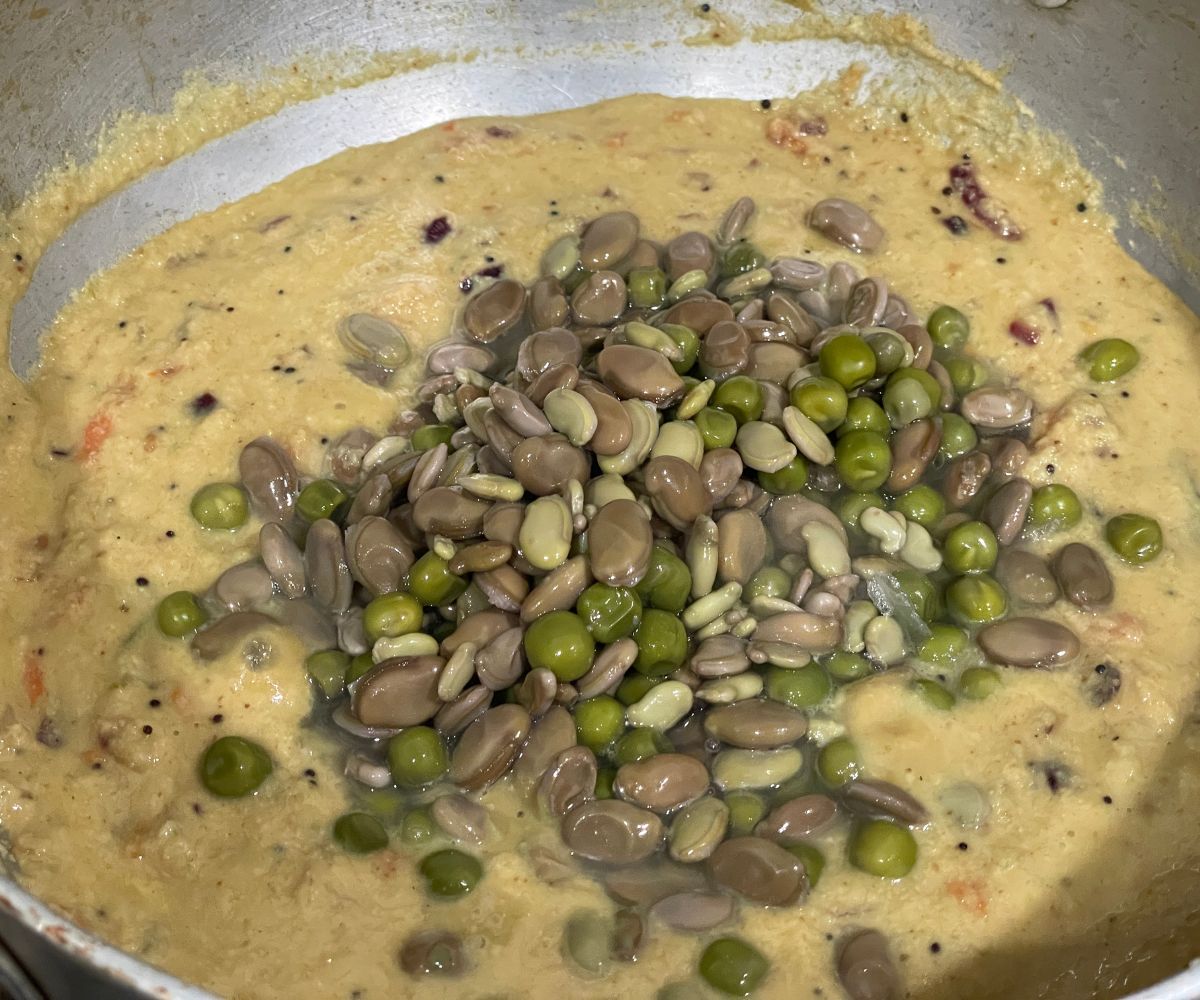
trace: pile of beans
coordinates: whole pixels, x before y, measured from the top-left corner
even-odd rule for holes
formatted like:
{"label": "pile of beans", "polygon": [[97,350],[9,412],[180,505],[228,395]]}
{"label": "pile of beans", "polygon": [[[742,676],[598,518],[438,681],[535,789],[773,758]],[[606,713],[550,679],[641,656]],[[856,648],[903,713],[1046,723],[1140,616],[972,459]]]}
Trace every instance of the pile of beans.
{"label": "pile of beans", "polygon": [[[331,446],[322,479],[300,475],[284,448],[263,437],[241,452],[241,484],[212,484],[194,497],[193,515],[209,529],[237,529],[253,510],[262,520],[259,558],[227,570],[204,596],[176,592],[159,606],[159,626],[207,659],[256,644],[265,626],[283,623],[314,649],[306,668],[351,747],[346,774],[362,786],[402,789],[410,802],[399,836],[417,845],[440,833],[458,843],[423,856],[419,869],[435,897],[469,893],[484,873],[470,849],[486,838],[487,810],[473,795],[509,775],[558,826],[567,850],[623,906],[615,918],[581,913],[564,932],[568,954],[590,972],[636,954],[646,918],[700,933],[731,919],[736,901],[791,907],[818,884],[831,835],[843,841],[851,865],[880,879],[902,879],[915,864],[927,808],[902,789],[864,774],[854,743],[828,711],[838,687],[887,670],[906,670],[914,695],[938,710],[990,695],[1003,681],[998,667],[1053,668],[1075,659],[1081,645],[1068,627],[1030,614],[1061,599],[1093,611],[1113,600],[1113,581],[1100,552],[1074,541],[1046,560],[1021,543],[1048,538],[1082,519],[1080,500],[1061,483],[1035,487],[1022,475],[1034,402],[967,354],[968,318],[944,305],[921,324],[902,296],[848,264],[765,257],[746,236],[755,205],[744,197],[731,208],[715,236],[684,232],[662,247],[646,239],[631,212],[605,214],[550,246],[533,285],[498,279],[468,300],[453,337],[430,350],[416,409],[402,413],[388,436],[356,429]],[[250,741],[226,736],[206,751],[201,777],[215,795],[247,795],[270,776],[270,754]],[[860,929],[837,946],[839,974],[851,996],[891,996],[897,979],[881,935]],[[699,972],[718,989],[744,993],[766,972],[766,960],[742,940],[721,937],[706,948]],[[869,253],[885,236],[862,208],[834,198],[812,208],[810,225],[840,245]],[[389,368],[409,352],[399,329],[361,314],[343,323],[342,338],[359,355]],[[1163,547],[1157,523],[1126,513],[1107,523],[1106,536],[1118,557],[1143,564]],[[456,972],[465,960],[452,936],[428,932],[407,943],[400,961],[413,974]],[[351,852],[385,847],[390,833],[375,815],[359,811],[339,818],[333,836]],[[1122,341],[1092,344],[1082,362],[1098,380],[1131,367]],[[543,858],[548,879],[567,862]]]}

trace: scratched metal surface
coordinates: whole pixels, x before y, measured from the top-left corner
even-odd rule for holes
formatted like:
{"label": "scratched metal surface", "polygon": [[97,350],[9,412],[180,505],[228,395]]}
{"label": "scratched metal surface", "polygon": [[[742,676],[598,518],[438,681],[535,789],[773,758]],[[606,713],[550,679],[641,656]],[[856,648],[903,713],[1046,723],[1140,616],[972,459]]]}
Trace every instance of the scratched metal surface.
{"label": "scratched metal surface", "polygon": [[[296,54],[389,51],[419,47],[436,53],[479,51],[473,62],[445,63],[296,105],[147,175],[79,218],[40,261],[11,318],[11,365],[25,377],[37,367],[39,334],[85,279],[177,221],[235,199],[350,146],[389,139],[448,118],[471,114],[545,111],[637,91],[758,98],[803,90],[856,57],[885,72],[897,69],[886,51],[827,40],[696,48],[680,42],[703,27],[689,6],[615,0],[502,0],[486,5],[450,0],[122,0],[9,0],[0,6],[0,118],[10,142],[0,148],[0,212],[34,188],[40,176],[69,156],[86,160],[102,124],[122,110],[165,111],[188,70],[201,66],[218,78],[254,78],[267,66],[285,65]],[[993,0],[968,6],[957,0],[829,0],[827,11],[902,10],[926,20],[942,47],[990,66],[1008,65],[1007,86],[1038,113],[1042,123],[1073,137],[1085,161],[1106,184],[1109,207],[1121,221],[1120,236],[1139,259],[1199,309],[1200,289],[1183,260],[1200,258],[1200,119],[1193,106],[1200,89],[1199,0],[1075,0],[1049,10],[1028,0]],[[0,932],[51,997],[147,997],[200,1000],[210,995],[148,967],[69,924],[10,880],[0,879]],[[719,6],[744,24],[792,19],[797,10],[775,0],[722,0]],[[1179,235],[1179,245],[1163,247],[1130,220],[1130,206],[1137,199],[1158,207]],[[1193,1000],[1200,995],[1200,967],[1137,995],[1136,1000]]]}

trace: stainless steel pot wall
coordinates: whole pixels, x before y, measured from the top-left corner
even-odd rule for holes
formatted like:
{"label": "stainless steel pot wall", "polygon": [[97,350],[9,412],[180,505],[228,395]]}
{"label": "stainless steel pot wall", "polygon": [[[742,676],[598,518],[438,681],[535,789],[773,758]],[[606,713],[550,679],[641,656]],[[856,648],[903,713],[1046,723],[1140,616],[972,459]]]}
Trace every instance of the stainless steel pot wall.
{"label": "stainless steel pot wall", "polygon": [[[758,98],[804,90],[855,57],[885,71],[894,67],[893,55],[881,48],[826,39],[694,47],[681,42],[705,28],[690,4],[573,0],[514,0],[487,5],[448,0],[301,0],[278,4],[183,0],[124,0],[120,3],[15,0],[0,7],[0,115],[7,141],[0,145],[0,211],[16,202],[68,156],[86,160],[102,125],[123,110],[165,112],[189,69],[202,68],[218,78],[257,78],[265,67],[285,65],[294,55],[422,49],[437,54],[479,52],[473,61],[448,61],[299,105],[220,140],[146,177],[82,217],[45,256],[12,320],[12,366],[23,374],[37,361],[37,333],[84,278],[175,221],[245,194],[350,145],[384,140],[442,120],[474,113],[528,113],[639,91]],[[928,23],[938,45],[986,65],[1011,67],[1006,84],[1048,126],[1069,136],[1106,185],[1108,206],[1120,220],[1120,236],[1138,258],[1199,310],[1200,286],[1193,268],[1200,257],[1200,123],[1193,106],[1200,89],[1200,37],[1195,0],[997,0],[969,5],[958,0],[875,0],[868,9],[914,13]],[[141,995],[199,998],[205,994],[147,968],[69,926],[10,882],[0,879],[0,934],[49,995],[98,998]],[[776,0],[724,0],[719,9],[741,25],[793,20],[798,10]],[[1200,968],[1137,995],[1139,1000],[1183,1000],[1200,996]],[[1142,206],[1174,234],[1160,242],[1134,223]],[[21,997],[27,988],[18,971],[0,962],[0,984]],[[831,0],[824,9],[833,15],[863,11],[863,3]]]}

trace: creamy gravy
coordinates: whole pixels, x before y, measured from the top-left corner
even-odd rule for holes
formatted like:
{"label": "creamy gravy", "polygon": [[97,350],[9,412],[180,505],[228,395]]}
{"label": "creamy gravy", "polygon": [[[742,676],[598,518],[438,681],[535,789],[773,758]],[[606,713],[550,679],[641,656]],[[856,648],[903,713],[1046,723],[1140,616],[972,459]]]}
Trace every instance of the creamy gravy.
{"label": "creamy gravy", "polygon": [[[1111,996],[1173,968],[1190,953],[1184,918],[1197,867],[1198,782],[1180,764],[1197,750],[1192,708],[1197,688],[1200,447],[1194,433],[1200,323],[1122,252],[1094,211],[1076,210],[1091,194],[1049,160],[1017,163],[969,149],[990,190],[1024,225],[1024,240],[1004,243],[976,224],[957,237],[940,220],[964,207],[941,192],[962,149],[942,147],[910,123],[827,109],[828,134],[779,145],[767,133],[791,108],[637,97],[535,119],[454,122],[387,145],[353,150],[241,202],[173,229],[92,282],[56,321],[43,370],[30,388],[2,376],[0,646],[9,652],[0,729],[0,823],[22,882],[84,926],[151,962],[230,997],[402,997],[418,988],[395,964],[396,949],[414,927],[447,927],[466,939],[473,971],[466,979],[421,984],[422,997],[640,997],[693,974],[702,940],[654,928],[641,960],[598,981],[579,978],[559,954],[564,918],[582,905],[608,907],[601,887],[584,878],[546,887],[527,860],[531,845],[559,843],[503,786],[488,793],[499,828],[479,890],[456,904],[427,902],[414,869],[421,851],[399,847],[357,859],[332,845],[328,826],[349,805],[338,746],[305,722],[313,706],[300,646],[279,631],[267,666],[251,671],[238,656],[203,665],[153,627],[155,603],[172,589],[204,589],[224,567],[255,552],[255,525],[226,536],[202,532],[187,514],[191,494],[209,480],[235,480],[239,448],[266,432],[291,447],[302,470],[319,471],[325,441],[359,424],[381,430],[397,415],[419,366],[385,392],[349,375],[334,326],[352,311],[393,317],[419,349],[445,336],[463,299],[458,282],[493,263],[527,282],[546,243],[599,212],[632,209],[651,239],[692,228],[711,230],[734,198],[751,193],[760,207],[750,235],[768,255],[810,251],[882,274],[922,314],[947,301],[972,316],[972,350],[1029,391],[1040,405],[1028,477],[1070,483],[1085,501],[1085,519],[1069,536],[1101,546],[1103,520],[1124,509],[1154,513],[1167,536],[1164,555],[1144,570],[1110,561],[1118,596],[1109,612],[1088,616],[1061,602],[1050,611],[1082,636],[1084,656],[1058,672],[1005,671],[1003,688],[986,702],[934,712],[891,673],[847,688],[837,709],[872,774],[910,790],[935,810],[912,875],[891,885],[850,869],[831,842],[820,887],[800,909],[741,909],[736,929],[773,962],[760,997],[838,996],[828,937],[856,925],[884,930],[913,997]],[[195,763],[207,743],[222,733],[247,735],[270,748],[277,771],[254,799],[218,802],[199,785]],[[887,231],[885,249],[864,261],[822,240],[803,222],[813,202],[836,194],[866,205]],[[1097,336],[1126,336],[1144,360],[1129,378],[1096,388],[1073,360]],[[979,830],[963,830],[937,805],[939,790],[965,780],[989,790],[990,818]],[[1060,319],[1033,348],[1008,335],[1009,323],[1050,296]],[[1119,664],[1125,682],[1116,700],[1096,709],[1081,692],[1098,662]],[[1070,784],[1054,794],[1032,763],[1054,761],[1070,768]],[[440,244],[424,243],[425,224],[445,214],[454,229]]]}

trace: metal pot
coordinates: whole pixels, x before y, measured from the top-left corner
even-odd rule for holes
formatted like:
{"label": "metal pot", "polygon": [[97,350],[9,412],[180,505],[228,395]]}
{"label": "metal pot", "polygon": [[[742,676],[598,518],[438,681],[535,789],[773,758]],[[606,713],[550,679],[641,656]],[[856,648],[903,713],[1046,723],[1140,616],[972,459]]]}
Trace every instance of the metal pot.
{"label": "metal pot", "polygon": [[[203,68],[219,79],[252,79],[302,53],[337,55],[418,49],[446,55],[479,51],[474,61],[444,61],[290,107],[146,176],[78,219],[43,259],[11,319],[13,368],[23,374],[37,361],[37,334],[85,278],[176,221],[252,191],[353,144],[376,142],[464,114],[534,113],[633,92],[759,98],[803,90],[855,57],[888,72],[899,67],[895,54],[880,47],[825,39],[689,47],[681,40],[712,28],[693,7],[617,1],[596,6],[586,0],[521,0],[505,5],[464,4],[453,0],[295,0],[286,4],[247,4],[177,0],[126,0],[118,5],[46,0],[39,4],[9,3],[0,10],[0,123],[21,142],[0,151],[0,211],[17,201],[67,156],[86,160],[102,124],[124,110],[163,112],[190,69]],[[1122,240],[1142,262],[1199,311],[1200,285],[1185,265],[1200,259],[1200,193],[1195,164],[1200,128],[1192,103],[1200,90],[1200,34],[1192,0],[1018,0],[969,7],[958,0],[925,0],[920,11],[938,45],[984,65],[1012,67],[1005,84],[1049,126],[1074,139],[1086,164],[1104,181]],[[210,995],[163,974],[81,932],[8,880],[0,880],[0,934],[30,976],[0,954],[0,987],[17,997],[47,996],[202,998]],[[722,0],[719,13],[736,25],[793,21],[798,9],[777,0]],[[1200,996],[1200,967],[1137,994],[1135,1000],[1183,1000]],[[830,0],[827,14],[907,10],[905,0]],[[1159,218],[1173,235],[1160,241],[1137,225],[1141,207]]]}

